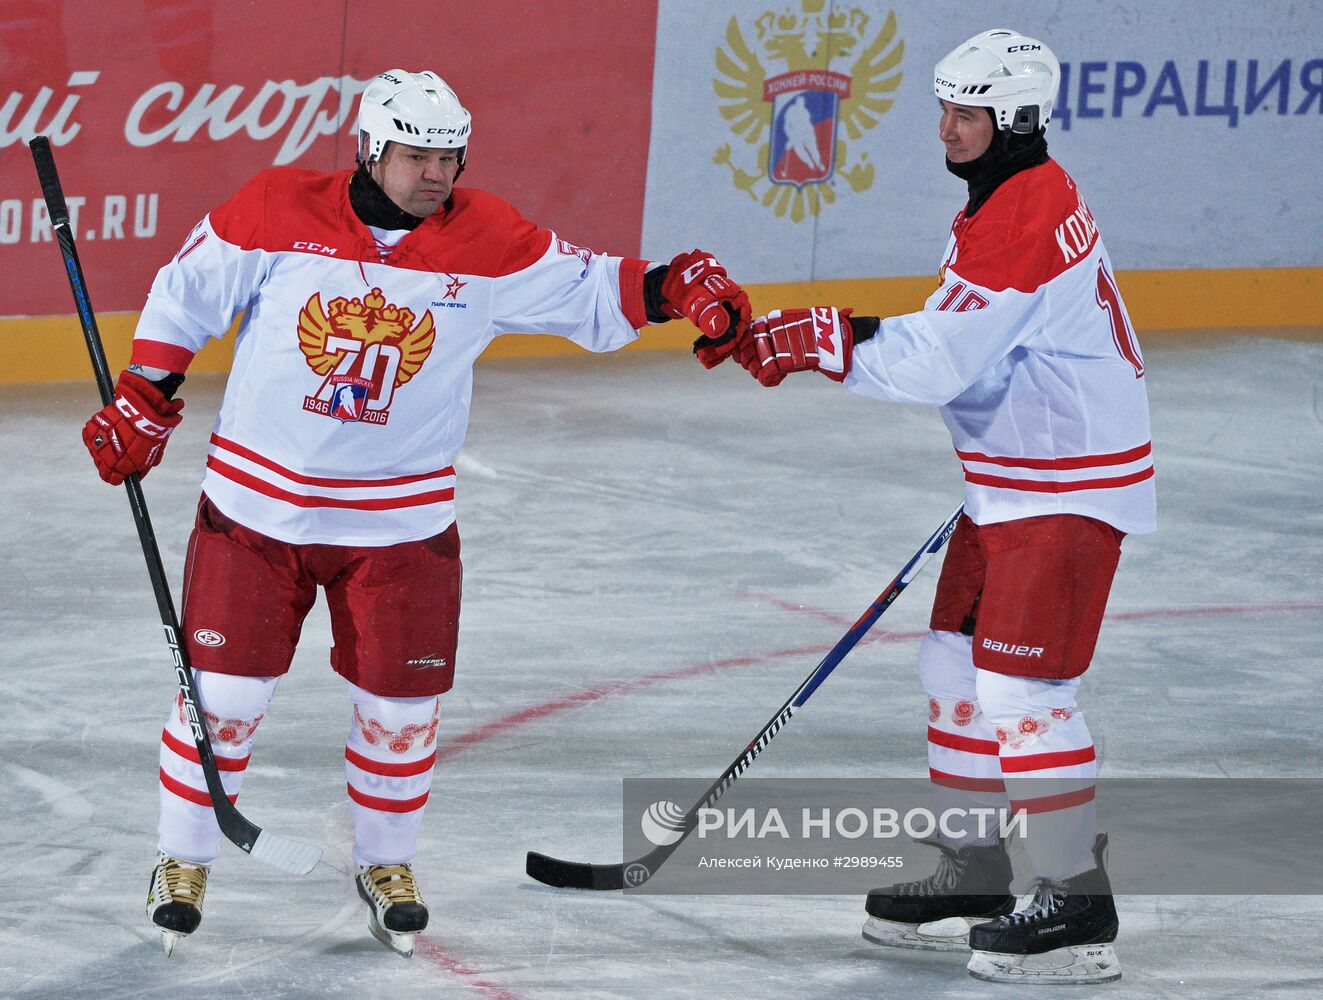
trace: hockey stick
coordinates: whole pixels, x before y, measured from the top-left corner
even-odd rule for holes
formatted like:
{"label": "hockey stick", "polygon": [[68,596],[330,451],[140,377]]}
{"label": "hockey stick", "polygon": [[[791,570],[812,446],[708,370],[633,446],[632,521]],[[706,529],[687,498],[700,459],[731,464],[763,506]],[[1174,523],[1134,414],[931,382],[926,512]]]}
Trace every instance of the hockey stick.
{"label": "hockey stick", "polygon": [[[217,821],[223,834],[240,848],[257,859],[292,874],[306,874],[314,868],[323,853],[320,845],[263,830],[244,817],[228,798],[222,784],[204,724],[202,712],[186,650],[179,639],[180,628],[138,474],[130,474],[124,483],[130,502],[185,709]],[[68,210],[48,138],[40,135],[29,143],[51,222],[60,247],[103,406],[113,402],[113,384],[76,249]]]}
{"label": "hockey stick", "polygon": [[752,763],[799,708],[803,705],[923,568],[931,556],[940,550],[954,531],[963,509],[962,503],[923,544],[886,588],[809,675],[741,753],[685,815],[679,828],[681,835],[676,841],[659,847],[631,862],[603,865],[557,859],[535,852],[527,852],[526,873],[534,879],[550,886],[580,889],[609,890],[640,886],[649,879],[696,826],[699,812],[712,806]]}

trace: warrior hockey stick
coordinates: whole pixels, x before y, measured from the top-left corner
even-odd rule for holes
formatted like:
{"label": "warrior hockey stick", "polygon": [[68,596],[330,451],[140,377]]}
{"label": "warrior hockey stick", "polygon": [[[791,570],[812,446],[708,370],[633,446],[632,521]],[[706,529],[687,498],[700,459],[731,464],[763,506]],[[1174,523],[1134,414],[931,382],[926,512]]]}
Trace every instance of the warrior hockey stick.
{"label": "warrior hockey stick", "polygon": [[[180,641],[180,629],[139,478],[134,473],[124,480],[141,544],[198,756],[220,829],[228,839],[255,858],[292,874],[306,874],[314,868],[323,853],[319,845],[263,830],[244,817],[226,795],[211,748],[185,647]],[[68,210],[48,138],[40,135],[29,142],[52,226],[60,247],[103,405],[113,402],[113,384],[76,249]]]}
{"label": "warrior hockey stick", "polygon": [[939,551],[953,533],[963,509],[962,503],[923,544],[886,588],[823,659],[734,761],[685,815],[680,826],[681,836],[675,842],[660,846],[632,862],[602,865],[556,859],[536,852],[527,852],[526,873],[534,879],[550,886],[580,889],[609,890],[640,886],[651,877],[695,828],[700,811],[711,807],[754,761],[799,708],[803,705],[923,568],[932,555]]}

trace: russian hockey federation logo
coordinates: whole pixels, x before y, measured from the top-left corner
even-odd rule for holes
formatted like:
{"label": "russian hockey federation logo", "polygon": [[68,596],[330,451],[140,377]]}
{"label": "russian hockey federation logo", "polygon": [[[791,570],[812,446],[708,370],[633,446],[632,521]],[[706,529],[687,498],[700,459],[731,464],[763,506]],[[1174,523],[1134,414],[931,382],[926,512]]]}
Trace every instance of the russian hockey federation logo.
{"label": "russian hockey federation logo", "polygon": [[[835,201],[839,190],[832,180],[839,174],[856,194],[871,188],[876,175],[865,151],[851,164],[848,141],[861,139],[895,103],[891,96],[900,85],[904,43],[898,39],[895,11],[888,12],[879,30],[873,31],[875,17],[860,7],[826,9],[825,0],[800,0],[801,11],[765,12],[752,22],[754,45],[747,42],[737,18],[732,17],[715,61],[719,75],[713,81],[721,115],[748,145],[758,145],[756,173],[737,164],[738,154],[726,143],[715,152],[714,162],[730,168],[735,186],[775,212],[799,222]],[[784,71],[768,74],[758,51]]]}
{"label": "russian hockey federation logo", "polygon": [[435,327],[430,311],[417,318],[412,310],[387,303],[378,287],[361,299],[336,297],[323,309],[319,293],[314,293],[299,313],[298,343],[310,368],[324,379],[315,394],[305,397],[303,408],[341,421],[386,425],[394,392],[421,370],[435,342]]}

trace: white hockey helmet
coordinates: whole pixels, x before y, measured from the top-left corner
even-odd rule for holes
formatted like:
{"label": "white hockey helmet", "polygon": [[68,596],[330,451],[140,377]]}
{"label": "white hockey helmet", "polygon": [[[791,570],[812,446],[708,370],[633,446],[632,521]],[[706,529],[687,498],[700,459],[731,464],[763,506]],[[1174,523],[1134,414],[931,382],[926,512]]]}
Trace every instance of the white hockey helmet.
{"label": "white hockey helmet", "polygon": [[972,37],[954,49],[938,62],[934,71],[934,90],[939,99],[958,105],[990,108],[999,129],[1028,134],[1047,126],[1056,97],[1061,74],[1059,61],[1045,44],[1010,29],[993,29]]}
{"label": "white hockey helmet", "polygon": [[428,70],[416,73],[396,69],[381,73],[370,81],[361,95],[357,123],[359,135],[359,159],[369,163],[378,159],[389,141],[420,147],[457,148],[462,165],[471,132],[471,115],[461,104],[453,90],[436,74]]}

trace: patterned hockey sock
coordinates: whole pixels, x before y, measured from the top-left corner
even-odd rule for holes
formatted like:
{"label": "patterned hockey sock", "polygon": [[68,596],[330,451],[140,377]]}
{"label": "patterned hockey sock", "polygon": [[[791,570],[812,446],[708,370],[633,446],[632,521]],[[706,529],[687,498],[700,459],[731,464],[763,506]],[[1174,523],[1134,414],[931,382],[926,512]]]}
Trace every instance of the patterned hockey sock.
{"label": "patterned hockey sock", "polygon": [[[919,670],[922,685],[928,697],[928,756],[935,808],[940,816],[955,810],[990,809],[1002,811],[1007,805],[994,728],[977,701],[970,638],[958,633],[934,631],[924,638],[919,655]],[[961,826],[954,823],[951,828],[963,836],[941,838],[953,847],[995,843],[998,834],[993,822],[981,829],[973,819]]]}
{"label": "patterned hockey sock", "polygon": [[1062,681],[1017,677],[981,671],[976,682],[981,704],[995,725],[1001,768],[1013,809],[1027,812],[1027,832],[1023,842],[1036,876],[1060,880],[1091,869],[1095,863],[1092,851],[1097,831],[1095,804],[1096,755],[1092,739],[1075,699],[1079,678]]}
{"label": "patterned hockey sock", "polygon": [[347,787],[355,829],[354,862],[359,865],[408,863],[416,853],[418,835],[429,794],[436,755],[435,743],[439,717],[439,698],[435,696],[416,698],[384,698],[348,684],[353,713],[345,751]]}
{"label": "patterned hockey sock", "polygon": [[[160,816],[158,826],[158,849],[173,857],[203,865],[214,863],[219,851],[221,834],[217,824],[181,693],[176,699],[161,736],[159,780],[160,784]],[[231,801],[236,799],[250,758],[253,734],[267,711],[279,678],[244,677],[194,670],[194,681],[202,707],[210,742],[224,788]]]}

